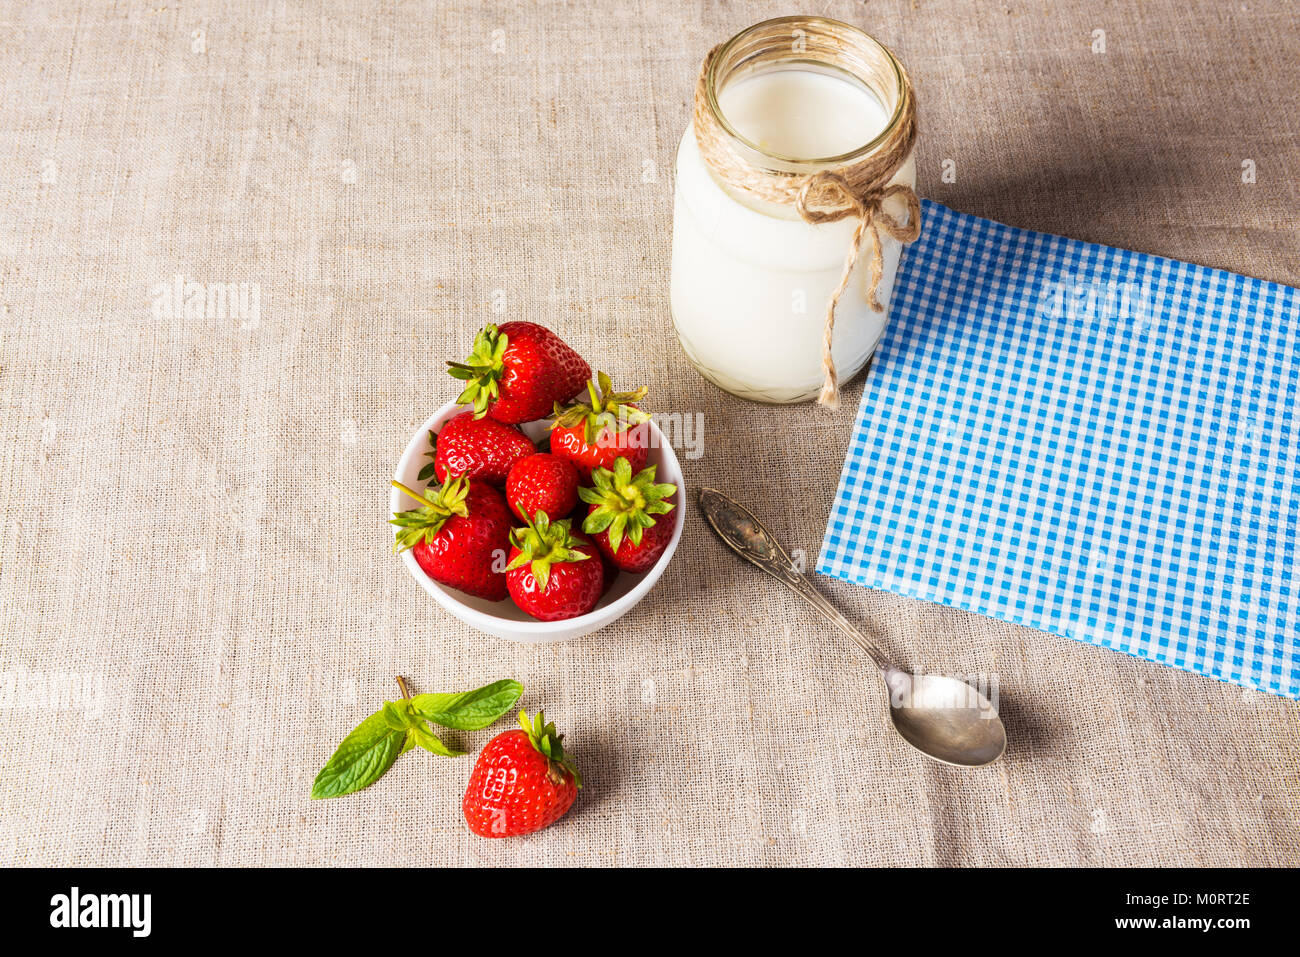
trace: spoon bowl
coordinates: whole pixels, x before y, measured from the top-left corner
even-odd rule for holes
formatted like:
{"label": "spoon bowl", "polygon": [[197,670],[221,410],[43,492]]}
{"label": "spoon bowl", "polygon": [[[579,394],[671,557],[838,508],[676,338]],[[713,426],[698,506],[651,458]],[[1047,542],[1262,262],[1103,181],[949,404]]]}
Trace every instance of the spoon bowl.
{"label": "spoon bowl", "polygon": [[889,669],[882,674],[890,695],[890,717],[894,728],[905,741],[935,760],[962,767],[979,767],[996,761],[1005,751],[1007,740],[1004,726],[991,702],[971,685],[958,679],[936,675],[910,675],[897,669]]}

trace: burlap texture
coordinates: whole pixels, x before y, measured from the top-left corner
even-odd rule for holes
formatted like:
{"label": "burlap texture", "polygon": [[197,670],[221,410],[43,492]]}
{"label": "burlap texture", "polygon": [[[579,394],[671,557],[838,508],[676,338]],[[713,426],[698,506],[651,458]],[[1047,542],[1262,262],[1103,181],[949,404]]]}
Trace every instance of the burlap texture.
{"label": "burlap texture", "polygon": [[[675,345],[667,303],[673,160],[701,56],[741,26],[800,8],[777,3],[187,3],[0,3],[0,494],[0,667],[11,690],[0,713],[0,863],[151,864],[1300,864],[1300,713],[1293,703],[973,615],[823,581],[838,606],[875,629],[905,665],[998,676],[1011,747],[999,766],[972,773],[926,763],[891,736],[880,690],[855,655],[791,596],[723,549],[693,514],[674,564],[644,603],[608,631],[564,646],[514,646],[477,635],[436,608],[389,553],[386,480],[415,426],[457,388],[439,369],[490,319],[529,318],[549,324],[618,381],[650,383],[656,409],[704,415],[703,456],[685,461],[688,483],[718,486],[752,505],[789,544],[815,555],[862,385],[850,384],[839,412],[750,406],[702,382]],[[1300,139],[1292,103],[1300,30],[1292,3],[1161,0],[1145,3],[830,2],[806,8],[857,23],[890,44],[910,70],[923,106],[918,192],[969,213],[1299,284]],[[395,688],[399,672],[419,691],[455,690],[514,675],[568,733],[589,784],[563,822],[532,838],[493,843],[468,835],[458,807],[471,762],[411,753],[367,793],[310,803],[309,783],[338,740]],[[167,316],[157,301],[177,273],[197,283],[258,283],[257,317]],[[46,692],[61,674],[79,683],[53,703]],[[448,737],[477,748],[486,733]]]}

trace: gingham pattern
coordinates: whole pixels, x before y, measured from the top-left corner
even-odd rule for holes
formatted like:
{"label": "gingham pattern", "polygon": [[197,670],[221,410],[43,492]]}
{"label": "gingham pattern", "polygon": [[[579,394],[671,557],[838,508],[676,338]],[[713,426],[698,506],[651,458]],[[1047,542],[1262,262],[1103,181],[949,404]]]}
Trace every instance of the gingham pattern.
{"label": "gingham pattern", "polygon": [[891,322],[869,374],[818,564],[820,572],[872,587],[969,610],[1292,698],[1300,697],[1300,613],[1291,579],[1297,555],[1300,490],[1295,428],[1300,346],[1300,291],[1186,263],[1009,227],[925,202],[923,237],[906,251],[893,301]]}

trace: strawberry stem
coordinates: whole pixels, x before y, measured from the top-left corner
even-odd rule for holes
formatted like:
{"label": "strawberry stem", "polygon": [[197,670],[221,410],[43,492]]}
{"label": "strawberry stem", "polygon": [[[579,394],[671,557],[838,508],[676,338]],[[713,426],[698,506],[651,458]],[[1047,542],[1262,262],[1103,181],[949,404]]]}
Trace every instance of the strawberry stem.
{"label": "strawberry stem", "polygon": [[428,507],[436,507],[435,503],[422,494],[413,490],[397,480],[392,480],[391,484],[403,492],[410,497]]}
{"label": "strawberry stem", "polygon": [[563,745],[563,735],[557,733],[553,722],[549,723],[545,720],[544,711],[539,711],[535,718],[530,720],[525,710],[520,710],[518,720],[534,749],[547,758],[547,775],[553,785],[559,786],[563,780],[563,771],[571,774],[577,788],[582,789],[582,780],[572,753],[566,751]]}
{"label": "strawberry stem", "polygon": [[650,465],[633,475],[628,458],[621,456],[616,459],[614,469],[595,468],[592,473],[593,488],[581,487],[579,491],[580,500],[594,507],[583,521],[582,530],[590,535],[608,531],[610,549],[617,553],[625,536],[636,546],[640,546],[644,530],[657,524],[654,516],[666,514],[676,506],[668,500],[677,490],[673,483],[655,483],[656,466]]}
{"label": "strawberry stem", "polygon": [[569,518],[551,522],[545,512],[538,510],[531,520],[525,518],[525,527],[512,529],[510,533],[510,542],[520,551],[505,568],[507,572],[528,564],[540,591],[546,591],[552,564],[588,560],[591,556],[577,548],[580,542],[571,535]]}
{"label": "strawberry stem", "polygon": [[486,416],[488,406],[500,397],[500,381],[505,371],[502,359],[509,343],[509,335],[500,332],[496,325],[488,324],[476,335],[470,356],[463,362],[448,361],[447,370],[450,375],[468,383],[457,399],[458,404],[473,404],[475,419]]}
{"label": "strawberry stem", "polygon": [[428,545],[452,516],[465,516],[469,514],[467,500],[470,490],[470,480],[461,475],[437,489],[432,495],[419,493],[396,480],[391,480],[392,485],[421,504],[420,509],[398,512],[388,521],[400,529],[395,535],[394,548],[399,553],[407,550],[422,542]]}
{"label": "strawberry stem", "polygon": [[551,427],[573,428],[582,422],[584,426],[584,440],[589,444],[594,444],[599,434],[607,428],[613,433],[625,432],[633,426],[650,420],[651,416],[633,404],[644,398],[648,390],[644,385],[630,392],[615,392],[610,378],[605,372],[598,372],[597,380],[588,380],[587,387],[589,398],[588,403],[577,400],[565,407],[555,402]]}

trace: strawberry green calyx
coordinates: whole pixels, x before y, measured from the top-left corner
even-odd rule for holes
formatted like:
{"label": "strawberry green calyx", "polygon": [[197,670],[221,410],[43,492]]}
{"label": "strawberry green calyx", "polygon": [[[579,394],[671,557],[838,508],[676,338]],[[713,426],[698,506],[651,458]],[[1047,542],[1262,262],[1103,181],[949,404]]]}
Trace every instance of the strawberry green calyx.
{"label": "strawberry green calyx", "polygon": [[394,551],[400,553],[422,542],[430,544],[448,519],[454,515],[464,517],[468,516],[467,498],[470,490],[470,480],[462,475],[439,488],[420,493],[395,480],[390,484],[422,504],[418,509],[396,513],[389,523],[399,526],[395,536]]}
{"label": "strawberry green calyx", "polygon": [[548,776],[553,784],[559,785],[562,781],[562,775],[557,766],[572,775],[577,788],[582,788],[582,780],[572,754],[565,751],[562,743],[563,735],[557,733],[554,723],[546,723],[543,711],[539,711],[534,719],[529,719],[526,711],[521,710],[518,717],[520,725],[537,751],[548,758]]}
{"label": "strawberry green calyx", "polygon": [[508,572],[528,564],[540,590],[546,591],[552,564],[562,562],[575,562],[589,559],[591,555],[577,549],[578,542],[572,536],[568,519],[551,522],[545,512],[538,511],[525,527],[512,529],[509,540],[520,552],[504,569]]}
{"label": "strawberry green calyx", "polygon": [[640,545],[644,530],[657,524],[654,516],[669,513],[676,505],[666,500],[676,492],[676,485],[669,483],[655,483],[656,466],[650,465],[633,475],[629,461],[621,456],[616,459],[614,471],[598,467],[592,471],[593,488],[579,488],[579,496],[584,503],[597,506],[584,520],[583,531],[592,534],[608,531],[610,549],[617,553],[625,535],[635,545]]}
{"label": "strawberry green calyx", "polygon": [[605,372],[598,372],[598,382],[589,381],[587,385],[589,396],[588,401],[576,401],[567,407],[555,402],[553,427],[572,428],[584,422],[584,439],[589,444],[593,444],[603,429],[608,428],[614,432],[622,432],[634,425],[650,421],[651,416],[630,404],[645,398],[649,388],[643,386],[631,392],[614,392],[610,377]]}
{"label": "strawberry green calyx", "polygon": [[505,371],[503,357],[509,342],[508,335],[500,332],[496,325],[488,324],[476,336],[470,356],[463,362],[447,362],[449,375],[468,383],[457,399],[458,404],[473,404],[475,418],[481,418],[486,415],[489,403],[499,398],[499,382]]}

